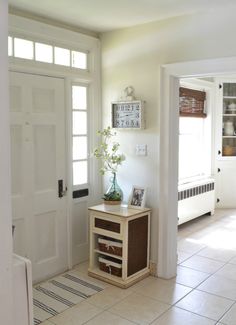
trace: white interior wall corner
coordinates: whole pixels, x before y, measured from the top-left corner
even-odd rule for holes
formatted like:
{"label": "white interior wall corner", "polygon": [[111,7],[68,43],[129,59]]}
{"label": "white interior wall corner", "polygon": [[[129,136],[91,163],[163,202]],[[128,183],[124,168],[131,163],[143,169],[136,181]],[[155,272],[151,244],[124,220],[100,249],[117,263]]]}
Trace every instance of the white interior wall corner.
{"label": "white interior wall corner", "polygon": [[10,189],[10,142],[8,96],[8,57],[7,53],[8,19],[8,4],[7,0],[0,0],[0,42],[1,46],[0,57],[0,134],[0,213],[0,292],[0,306],[1,324],[12,325],[12,270],[11,266],[12,262],[12,248],[11,225],[11,212]]}

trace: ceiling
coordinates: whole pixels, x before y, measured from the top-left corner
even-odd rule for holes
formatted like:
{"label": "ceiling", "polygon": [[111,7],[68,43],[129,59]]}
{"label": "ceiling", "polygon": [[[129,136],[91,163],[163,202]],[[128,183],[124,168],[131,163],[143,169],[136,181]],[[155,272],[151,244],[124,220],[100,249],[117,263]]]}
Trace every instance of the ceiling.
{"label": "ceiling", "polygon": [[48,19],[68,25],[96,32],[103,32],[132,26],[165,19],[178,16],[211,10],[223,9],[231,5],[236,5],[235,0],[173,0],[42,0],[38,1],[28,0],[9,0],[11,12],[19,12],[32,15],[38,18]]}

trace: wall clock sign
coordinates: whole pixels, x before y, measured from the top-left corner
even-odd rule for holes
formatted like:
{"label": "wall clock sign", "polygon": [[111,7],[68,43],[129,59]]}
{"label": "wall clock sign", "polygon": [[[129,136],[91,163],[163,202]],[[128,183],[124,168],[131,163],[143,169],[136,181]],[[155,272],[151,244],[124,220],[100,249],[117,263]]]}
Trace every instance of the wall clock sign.
{"label": "wall clock sign", "polygon": [[142,129],[145,127],[144,114],[144,102],[142,101],[137,100],[133,100],[131,101],[125,101],[113,102],[111,107],[112,125],[113,128],[126,129]]}

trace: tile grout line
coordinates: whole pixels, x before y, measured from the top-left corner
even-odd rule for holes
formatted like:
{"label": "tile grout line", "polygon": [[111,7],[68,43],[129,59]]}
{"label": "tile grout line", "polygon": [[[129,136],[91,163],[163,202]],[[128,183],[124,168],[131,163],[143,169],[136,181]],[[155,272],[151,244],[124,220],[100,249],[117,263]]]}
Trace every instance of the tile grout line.
{"label": "tile grout line", "polygon": [[151,325],[152,324],[159,319],[166,313],[169,311],[170,311],[173,306],[171,304],[168,309],[162,313],[150,323],[148,324]]}
{"label": "tile grout line", "polygon": [[[169,306],[167,310],[163,311],[157,318],[150,323],[148,324],[153,324],[151,323],[160,317],[166,312],[170,309],[171,309],[172,305],[170,305],[170,304],[159,300],[143,294],[141,294],[135,291],[132,292],[126,297],[122,299],[122,300],[117,303],[117,304],[124,300],[129,296],[132,294],[135,294],[143,296],[143,297],[148,298],[150,299],[158,302]],[[106,309],[106,311],[108,311],[112,314],[118,316],[122,317],[120,315],[114,312],[109,310],[110,309]],[[114,306],[108,307],[110,308],[115,306],[116,304],[112,305]],[[136,323],[137,322],[131,321],[135,323],[134,324],[138,324],[140,323]],[[129,321],[130,321],[130,320],[123,317],[125,319]]]}
{"label": "tile grout line", "polygon": [[218,322],[218,320],[213,319],[209,317],[198,314],[196,312],[190,311],[182,307],[174,306],[174,307],[188,312],[198,316],[201,317],[211,320],[215,322]]}
{"label": "tile grout line", "polygon": [[100,307],[99,307],[96,305],[88,301],[85,302],[87,302],[91,305],[95,307],[100,308],[104,311],[106,311],[113,307],[117,304],[121,302],[132,294],[136,292],[129,292],[131,293],[126,296],[122,298],[118,301],[113,304],[109,305],[109,306],[104,308]]}
{"label": "tile grout line", "polygon": [[83,325],[89,322],[95,318],[105,312],[103,311],[105,310],[101,310],[101,312],[100,312],[91,318],[81,324],[82,325]]}
{"label": "tile grout line", "polygon": [[[227,264],[227,262],[221,262],[224,263],[221,267],[211,274],[207,273],[209,274],[209,276],[195,287],[194,287],[192,291],[191,291],[185,296],[181,298],[178,302],[184,298],[189,294],[195,290],[197,290],[211,295],[225,299],[227,299],[231,301],[234,301],[235,303],[235,300],[218,295],[211,293],[208,292],[200,289],[198,287],[206,281],[210,279],[213,276]],[[198,271],[204,273],[205,273],[205,272],[200,271],[187,266],[179,265],[180,266],[185,267],[191,270]],[[226,277],[221,276],[224,278]]]}
{"label": "tile grout line", "polygon": [[236,306],[236,301],[234,301],[234,302],[230,307],[221,317],[218,321],[219,323],[223,318],[230,310],[235,304]]}
{"label": "tile grout line", "polygon": [[[233,302],[233,303],[223,314],[218,320],[214,320],[208,317],[209,319],[217,322],[218,323],[231,308],[236,304],[235,300],[218,295],[204,291],[204,290],[199,289],[199,286],[203,284],[204,282],[208,280],[228,264],[231,264],[229,263],[234,257],[235,259],[235,256],[231,258],[227,261],[223,261],[215,260],[215,259],[199,255],[198,254],[204,249],[210,247],[206,245],[206,246],[196,252],[185,260],[178,264],[177,266],[185,267],[191,270],[192,270],[204,273],[205,272],[200,271],[190,267],[182,265],[182,263],[183,263],[194,256],[198,256],[203,257],[207,259],[223,263],[223,265],[213,273],[209,274],[209,276],[201,282],[195,287],[187,294],[174,304],[173,307],[182,309],[194,314],[199,315],[197,316],[206,317],[188,310],[181,307],[176,306],[176,304],[190,294],[195,290],[197,290],[213,296],[225,299]],[[226,277],[222,276],[223,278],[227,279]],[[188,252],[183,251],[183,252],[187,253]],[[187,238],[186,236],[185,239]]]}

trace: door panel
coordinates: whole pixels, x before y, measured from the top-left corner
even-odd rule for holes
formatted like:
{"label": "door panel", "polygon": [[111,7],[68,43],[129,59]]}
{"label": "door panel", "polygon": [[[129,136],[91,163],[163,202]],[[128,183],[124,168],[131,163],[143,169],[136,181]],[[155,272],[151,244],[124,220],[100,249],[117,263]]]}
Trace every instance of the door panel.
{"label": "door panel", "polygon": [[217,161],[217,167],[220,171],[216,174],[216,195],[219,200],[220,200],[217,204],[218,209],[219,208],[235,208],[236,196],[236,169],[235,162],[232,160],[226,160],[222,161]]}
{"label": "door panel", "polygon": [[15,196],[21,196],[22,194],[22,173],[19,173],[19,169],[21,172],[22,168],[22,165],[23,143],[22,126],[20,125],[12,125],[11,128],[11,158],[11,164],[12,182],[11,186],[12,190],[12,194]]}
{"label": "door panel", "polygon": [[57,240],[56,229],[57,228],[56,223],[57,215],[55,210],[53,211],[49,211],[42,214],[34,214],[34,230],[33,228],[34,234],[34,252],[35,262],[38,264],[44,263],[43,262],[48,259],[51,260],[57,258],[57,254],[56,241]]}
{"label": "door panel", "polygon": [[54,112],[55,110],[55,93],[54,89],[48,89],[34,88],[32,91],[32,106],[33,112],[38,113],[45,113]]}
{"label": "door panel", "polygon": [[35,190],[36,192],[41,191],[48,191],[52,190],[56,191],[55,185],[56,173],[56,168],[55,170],[56,162],[56,142],[55,125],[34,125],[33,135],[34,157],[34,178]]}
{"label": "door panel", "polygon": [[10,85],[10,111],[13,112],[22,112],[22,95],[23,90],[21,85],[17,86],[18,85]]}
{"label": "door panel", "polygon": [[65,179],[65,123],[64,100],[64,79],[22,73],[10,72],[10,81],[12,152],[12,183],[13,221],[16,225],[14,244],[15,250],[22,255],[27,256],[32,262],[34,281],[38,281],[67,269],[67,232],[66,197],[58,198],[58,179]]}

